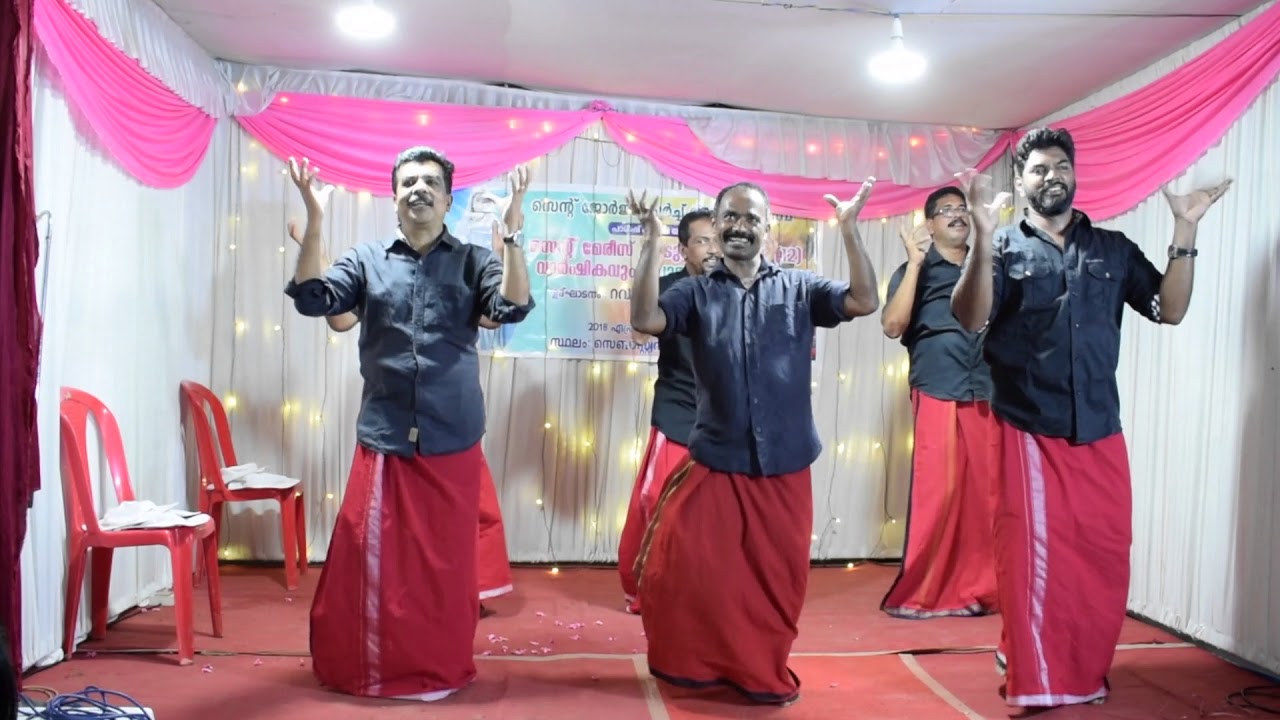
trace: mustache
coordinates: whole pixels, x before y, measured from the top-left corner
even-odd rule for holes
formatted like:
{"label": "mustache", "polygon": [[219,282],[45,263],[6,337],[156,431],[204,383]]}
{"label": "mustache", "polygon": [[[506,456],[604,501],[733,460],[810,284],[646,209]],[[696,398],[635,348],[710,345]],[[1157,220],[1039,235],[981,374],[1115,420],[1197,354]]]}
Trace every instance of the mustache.
{"label": "mustache", "polygon": [[1053,181],[1046,183],[1042,191],[1042,193],[1055,188],[1060,190],[1065,193],[1069,190],[1066,184],[1060,181]]}
{"label": "mustache", "polygon": [[420,201],[430,206],[434,206],[434,199],[429,194],[424,191],[415,191],[407,197],[406,202],[411,203]]}
{"label": "mustache", "polygon": [[723,238],[725,240],[742,240],[748,242],[754,241],[754,236],[749,232],[738,230],[731,230],[724,233]]}
{"label": "mustache", "polygon": [[968,227],[968,222],[963,218],[958,218],[947,225],[949,227]]}

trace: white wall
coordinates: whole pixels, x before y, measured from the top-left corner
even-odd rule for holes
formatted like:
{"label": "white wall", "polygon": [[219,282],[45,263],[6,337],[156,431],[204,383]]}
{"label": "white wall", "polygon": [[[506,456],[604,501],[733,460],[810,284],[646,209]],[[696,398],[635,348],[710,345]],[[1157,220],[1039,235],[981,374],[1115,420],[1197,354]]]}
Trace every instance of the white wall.
{"label": "white wall", "polygon": [[[184,378],[209,379],[211,359],[210,317],[214,280],[209,268],[217,222],[214,172],[210,163],[183,189],[161,191],[141,187],[93,146],[45,70],[52,67],[42,62],[34,84],[35,174],[36,208],[52,215],[40,224],[41,256],[37,272],[44,316],[44,338],[38,391],[42,489],[35,497],[22,556],[23,610],[23,656],[27,664],[52,662],[60,657],[64,602],[66,547],[60,468],[58,410],[59,386],[70,385],[100,396],[120,423],[136,496],[160,503],[187,502],[185,460],[179,425],[178,382]],[[170,585],[169,558],[163,549],[117,550],[113,571],[110,610],[114,615]],[[115,503],[109,483],[97,483],[100,514]],[[81,630],[88,631],[88,595],[81,604]],[[91,434],[91,451],[96,453],[96,436]]]}

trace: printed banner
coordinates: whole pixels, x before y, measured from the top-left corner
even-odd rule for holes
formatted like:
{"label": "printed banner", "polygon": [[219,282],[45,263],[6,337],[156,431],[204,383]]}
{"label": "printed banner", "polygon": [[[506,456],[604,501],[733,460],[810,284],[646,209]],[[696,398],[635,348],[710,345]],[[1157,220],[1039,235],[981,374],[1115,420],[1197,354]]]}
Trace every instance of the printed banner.
{"label": "printed banner", "polygon": [[[631,283],[642,234],[640,223],[626,211],[627,188],[604,188],[593,186],[556,185],[530,189],[525,198],[524,246],[536,308],[520,323],[480,330],[479,351],[489,354],[646,362],[657,360],[657,340],[633,333],[629,324]],[[497,181],[487,186],[455,190],[453,205],[446,219],[450,231],[463,242],[486,245],[501,253],[501,242],[494,243],[491,226],[510,190]],[[815,224],[810,220],[778,216],[765,252],[782,266],[817,270],[814,255]],[[713,199],[693,191],[663,191],[658,212],[667,229],[662,251],[662,273],[677,272],[684,264],[677,238],[678,222],[685,213],[711,205]]]}

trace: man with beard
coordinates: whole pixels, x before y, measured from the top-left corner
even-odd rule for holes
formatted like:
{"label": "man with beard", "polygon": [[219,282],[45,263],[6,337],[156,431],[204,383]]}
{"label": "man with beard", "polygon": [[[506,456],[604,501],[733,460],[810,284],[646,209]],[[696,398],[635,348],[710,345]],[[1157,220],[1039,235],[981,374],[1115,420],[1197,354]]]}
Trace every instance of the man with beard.
{"label": "man with beard", "polygon": [[[687,445],[694,423],[696,408],[696,389],[689,337],[678,336],[659,340],[658,376],[654,389],[650,434],[647,449],[636,478],[619,546],[619,569],[628,611],[638,615],[641,610],[635,566],[647,527],[670,475],[689,461]],[[677,232],[680,252],[686,264],[680,271],[662,276],[658,283],[660,294],[684,278],[702,276],[718,262],[711,210],[698,209],[681,216]]]}
{"label": "man with beard", "polygon": [[[481,315],[499,322],[520,322],[532,308],[526,262],[517,237],[523,222],[521,203],[513,202],[505,218],[506,247],[501,262],[489,248],[464,244],[449,233],[443,222],[452,201],[453,164],[435,150],[415,146],[398,155],[391,174],[399,224],[397,237],[355,245],[326,269],[320,225],[323,214],[312,188],[313,169],[289,162],[309,215],[295,274],[286,291],[301,314],[318,318],[356,311],[363,324],[359,344],[364,388],[352,469],[311,611],[311,651],[315,675],[329,688],[355,695],[431,701],[446,697],[472,682],[476,673],[472,647],[478,616],[476,561],[484,411],[475,345]],[[520,190],[527,188],[527,174],[520,172]]]}
{"label": "man with beard", "polygon": [[1178,197],[1163,189],[1174,217],[1174,231],[1163,276],[1124,234],[1095,227],[1084,213],[1071,208],[1076,187],[1074,142],[1067,130],[1041,128],[1030,131],[1017,144],[1014,155],[1017,189],[1031,206],[1020,223],[994,231],[993,212],[975,205],[978,182],[971,179],[968,199],[975,225],[974,243],[951,302],[958,320],[972,332],[988,326],[984,349],[993,377],[992,406],[1000,424],[1002,444],[995,527],[996,559],[1003,630],[996,665],[1006,676],[1002,693],[1011,706],[1047,707],[1103,701],[1109,691],[1107,676],[1126,611],[1131,535],[1130,471],[1120,420],[1116,378],[1123,307],[1127,304],[1150,321],[1173,325],[1184,319],[1191,295],[1198,221],[1227,190],[1231,181]]}
{"label": "man with beard", "polygon": [[982,357],[982,335],[962,328],[951,311],[951,296],[967,254],[970,231],[969,208],[959,187],[942,187],[929,195],[924,205],[925,222],[912,233],[901,232],[908,259],[891,277],[881,323],[886,337],[900,338],[909,351],[911,396],[914,418],[914,442],[907,530],[900,573],[881,603],[881,609],[892,616],[910,618],[983,615],[997,609],[992,529],[993,516],[992,475],[997,468],[999,430],[989,405],[991,386],[990,370]]}
{"label": "man with beard", "polygon": [[[477,565],[476,573],[481,617],[486,617],[494,613],[483,604],[483,600],[504,595],[514,590],[500,504],[487,458],[482,453],[480,459],[481,478],[478,514]],[[359,317],[354,310],[334,316],[325,316],[328,326],[336,333],[348,332],[359,323]],[[326,185],[314,191],[320,214],[335,187]],[[302,231],[294,221],[288,224],[288,235],[301,247],[304,242]],[[482,328],[499,328],[499,324],[482,314],[477,324]],[[493,229],[494,247],[500,250],[505,244],[496,224]],[[511,176],[513,196],[519,180],[519,170]],[[330,263],[326,254],[321,262],[327,267]],[[316,215],[317,223],[322,215]]]}
{"label": "man with beard", "polygon": [[704,275],[686,278],[659,295],[658,244],[663,229],[646,197],[629,196],[631,211],[641,217],[645,233],[632,292],[631,317],[634,330],[662,338],[689,337],[697,384],[697,411],[688,447],[693,461],[670,479],[641,549],[639,592],[651,674],[668,682],[688,687],[729,685],[756,702],[787,705],[799,698],[800,681],[787,665],[807,587],[813,508],[810,466],[821,451],[810,398],[811,352],[816,327],[830,327],[874,312],[878,306],[876,277],[855,224],[875,181],[869,178],[850,202],[826,198],[836,209],[849,264],[850,284],[828,280],[806,271],[782,269],[760,255],[773,223],[765,191],[745,182],[723,189],[716,198],[714,227],[723,255],[721,263]]}

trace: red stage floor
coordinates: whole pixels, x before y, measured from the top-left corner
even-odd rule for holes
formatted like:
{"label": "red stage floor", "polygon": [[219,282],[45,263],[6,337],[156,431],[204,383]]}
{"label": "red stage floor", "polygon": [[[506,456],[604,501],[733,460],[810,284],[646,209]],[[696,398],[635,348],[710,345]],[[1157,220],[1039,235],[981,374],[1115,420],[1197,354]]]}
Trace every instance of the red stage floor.
{"label": "red stage floor", "polygon": [[[999,629],[999,617],[912,621],[889,618],[876,610],[897,569],[865,564],[853,570],[814,569],[792,666],[803,682],[802,701],[787,709],[746,706],[730,692],[677,690],[653,681],[645,671],[644,639],[639,618],[625,614],[614,569],[515,570],[515,593],[486,602],[497,614],[482,620],[475,643],[481,672],[474,686],[445,701],[428,705],[349,698],[319,689],[309,669],[307,613],[319,571],[309,572],[298,592],[283,591],[280,569],[229,567],[223,568],[224,639],[210,638],[206,603],[197,602],[197,664],[178,668],[175,655],[120,652],[174,647],[171,608],[135,614],[112,626],[105,641],[83,644],[77,657],[31,676],[26,683],[71,693],[90,685],[125,692],[155,710],[158,720],[340,718],[434,718],[440,720],[670,720],[705,717],[814,719],[937,720],[1017,717],[1000,699],[991,650]],[[1114,695],[1106,705],[1058,709],[1039,716],[1054,720],[1118,718],[1152,720],[1257,716],[1227,703],[1229,694],[1266,681],[1132,619],[1125,625],[1111,680]]]}

